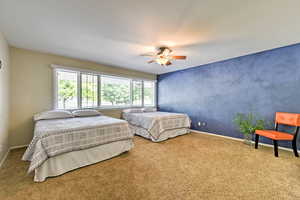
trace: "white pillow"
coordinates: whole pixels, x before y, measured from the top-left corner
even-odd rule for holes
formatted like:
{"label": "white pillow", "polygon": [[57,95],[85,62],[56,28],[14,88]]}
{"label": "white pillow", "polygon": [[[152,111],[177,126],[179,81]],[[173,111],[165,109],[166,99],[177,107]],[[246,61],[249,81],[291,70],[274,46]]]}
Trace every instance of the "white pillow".
{"label": "white pillow", "polygon": [[123,113],[142,113],[143,111],[143,109],[141,108],[137,108],[133,109],[127,109],[123,110]]}
{"label": "white pillow", "polygon": [[83,110],[77,110],[72,112],[74,116],[79,117],[95,116],[100,116],[101,114],[99,111],[91,109],[87,109]]}
{"label": "white pillow", "polygon": [[143,112],[156,112],[157,110],[157,108],[153,107],[145,107],[147,108],[143,108]]}
{"label": "white pillow", "polygon": [[52,111],[48,111],[44,112],[34,115],[34,121],[49,119],[56,119],[67,118],[71,118],[75,116],[69,111],[63,110],[50,110]]}

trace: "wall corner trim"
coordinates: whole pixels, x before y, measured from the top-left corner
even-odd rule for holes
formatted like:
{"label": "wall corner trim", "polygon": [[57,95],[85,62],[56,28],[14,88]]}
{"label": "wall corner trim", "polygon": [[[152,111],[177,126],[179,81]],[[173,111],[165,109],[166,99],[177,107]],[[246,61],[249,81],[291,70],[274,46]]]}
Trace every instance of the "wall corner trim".
{"label": "wall corner trim", "polygon": [[1,161],[0,162],[0,168],[1,168],[8,156],[10,151],[10,149],[8,149],[8,150],[5,154]]}
{"label": "wall corner trim", "polygon": [[30,146],[27,144],[28,145],[23,145],[13,146],[9,148],[5,155],[0,162],[0,169],[6,160],[11,150],[22,148]]}

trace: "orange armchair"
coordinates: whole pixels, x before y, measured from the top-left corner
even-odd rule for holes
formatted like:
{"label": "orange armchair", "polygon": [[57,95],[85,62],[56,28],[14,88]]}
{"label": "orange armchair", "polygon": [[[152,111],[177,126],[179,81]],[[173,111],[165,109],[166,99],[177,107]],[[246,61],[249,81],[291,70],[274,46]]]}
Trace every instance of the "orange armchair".
{"label": "orange armchair", "polygon": [[[276,112],[275,123],[275,131],[273,130],[256,130],[255,133],[255,149],[259,148],[258,147],[258,144],[259,136],[263,136],[269,138],[273,140],[274,148],[274,153],[277,158],[278,156],[278,140],[283,140],[292,141],[292,145],[294,153],[296,157],[299,157],[297,150],[297,146],[296,142],[297,138],[297,135],[299,131],[300,123],[300,114],[292,113],[290,113]],[[296,127],[296,131],[294,135],[287,133],[278,131],[278,124],[282,124]]]}

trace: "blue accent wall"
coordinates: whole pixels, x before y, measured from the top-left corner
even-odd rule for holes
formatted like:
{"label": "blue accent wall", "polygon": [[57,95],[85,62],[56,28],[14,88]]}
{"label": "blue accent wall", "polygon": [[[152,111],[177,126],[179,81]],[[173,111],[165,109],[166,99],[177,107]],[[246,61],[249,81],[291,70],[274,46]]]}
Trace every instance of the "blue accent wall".
{"label": "blue accent wall", "polygon": [[[197,130],[234,137],[241,138],[242,134],[237,130],[233,123],[233,119],[236,113],[247,113],[251,112],[273,122],[275,111],[300,113],[300,44],[290,46],[240,57],[223,61],[191,68],[184,70],[163,74],[158,76],[158,106],[159,110],[164,111],[187,113],[192,120],[192,128]],[[279,142],[281,146],[291,147],[290,142]],[[206,122],[206,126],[202,127],[197,126],[197,121]],[[271,140],[263,139],[261,141],[271,144]],[[300,135],[298,138],[298,149],[300,146]]]}

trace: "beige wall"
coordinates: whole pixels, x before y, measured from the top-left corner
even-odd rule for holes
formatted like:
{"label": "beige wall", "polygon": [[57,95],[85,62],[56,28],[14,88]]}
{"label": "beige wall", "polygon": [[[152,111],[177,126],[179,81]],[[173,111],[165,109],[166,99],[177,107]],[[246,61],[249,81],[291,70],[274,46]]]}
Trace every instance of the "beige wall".
{"label": "beige wall", "polygon": [[9,90],[10,66],[9,61],[9,48],[7,43],[3,35],[0,32],[0,59],[2,62],[2,67],[0,70],[0,164],[3,159],[9,148],[8,138],[9,118],[9,97],[10,99]]}
{"label": "beige wall", "polygon": [[[52,109],[53,99],[53,84],[52,82],[53,78],[52,69],[49,65],[54,64],[85,69],[102,72],[110,74],[116,74],[151,79],[156,79],[156,75],[133,71],[120,68],[106,66],[90,62],[73,59],[55,55],[43,53],[11,47],[10,49],[11,61],[11,88],[11,115],[10,136],[9,138],[11,146],[15,146],[28,144],[32,138],[33,130],[33,123],[32,119],[33,115],[39,112]],[[120,110],[103,110],[102,112],[107,115],[115,117],[120,117]]]}

